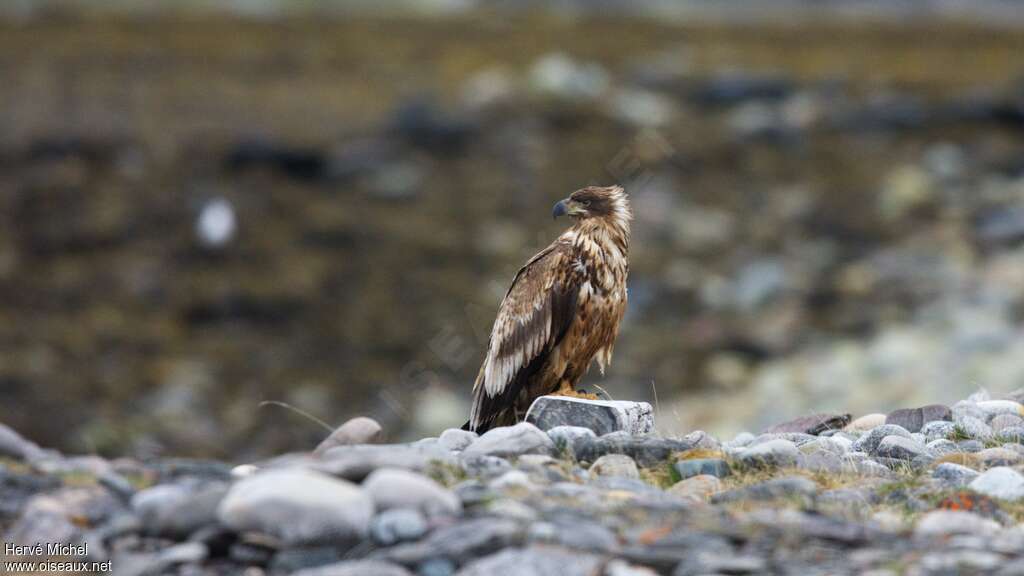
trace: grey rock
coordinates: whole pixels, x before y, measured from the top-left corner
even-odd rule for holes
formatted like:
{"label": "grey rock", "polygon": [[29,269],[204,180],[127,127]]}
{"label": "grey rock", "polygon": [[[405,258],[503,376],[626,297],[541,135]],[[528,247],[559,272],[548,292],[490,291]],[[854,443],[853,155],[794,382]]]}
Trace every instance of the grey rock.
{"label": "grey rock", "polygon": [[596,439],[597,436],[592,429],[575,426],[557,426],[546,431],[554,443],[557,450],[564,450],[568,452],[570,456],[575,457],[575,451],[577,446],[586,440]]}
{"label": "grey rock", "polygon": [[989,425],[992,429],[994,433],[998,433],[1005,429],[1024,427],[1024,418],[1022,418],[1016,414],[1004,413],[1006,414],[997,414],[989,421]]}
{"label": "grey rock", "polygon": [[32,460],[43,455],[43,450],[37,445],[26,439],[9,427],[0,423],[0,456],[5,456],[14,458],[20,460]]}
{"label": "grey rock", "polygon": [[[995,438],[1001,441],[1019,444],[1024,444],[1024,426],[1013,426],[1009,427],[1005,427],[995,432]],[[997,416],[996,419],[1003,417],[1001,416]]]}
{"label": "grey rock", "polygon": [[1014,501],[1024,498],[1024,476],[1012,468],[1004,467],[995,467],[984,472],[969,484],[970,489],[981,494],[995,498]]}
{"label": "grey rock", "polygon": [[983,411],[986,416],[985,420],[990,420],[998,415],[1005,414],[1010,414],[1019,416],[1024,415],[1024,405],[1012,400],[985,400],[977,402],[977,407]]}
{"label": "grey rock", "polygon": [[561,517],[557,516],[549,521],[535,523],[531,525],[527,534],[527,542],[531,544],[545,544],[562,546],[574,549],[601,552],[612,552],[618,548],[618,538],[611,530],[585,517],[573,515],[568,515]]}
{"label": "grey rock", "polygon": [[984,467],[1007,466],[1011,466],[1019,463],[1024,457],[1019,453],[1013,450],[1002,447],[995,447],[982,450],[975,455]]}
{"label": "grey rock", "polygon": [[815,495],[818,490],[817,484],[810,479],[800,476],[790,476],[777,478],[735,489],[722,492],[712,496],[712,503],[718,503],[733,502],[746,500],[765,501],[793,497],[810,497]]}
{"label": "grey rock", "polygon": [[440,446],[445,449],[454,452],[462,451],[480,436],[474,432],[468,431],[456,428],[451,428],[444,431],[438,438]]}
{"label": "grey rock", "polygon": [[728,447],[735,448],[740,448],[748,446],[754,442],[756,438],[756,436],[749,432],[741,432],[732,440],[725,443]]}
{"label": "grey rock", "polygon": [[878,446],[885,437],[890,436],[900,436],[906,438],[911,438],[910,432],[900,426],[889,424],[886,424],[876,427],[867,432],[863,436],[853,443],[851,447],[852,451],[861,451],[870,454],[874,453]]}
{"label": "grey rock", "polygon": [[495,428],[488,431],[462,451],[465,456],[488,455],[503,457],[512,457],[524,454],[550,454],[554,452],[554,444],[548,435],[529,422],[523,422],[513,426]]}
{"label": "grey rock", "polygon": [[329,545],[315,545],[300,547],[291,547],[277,550],[267,567],[269,572],[276,574],[291,574],[300,570],[311,569],[334,564],[345,559],[342,553],[343,548]]}
{"label": "grey rock", "polygon": [[939,537],[946,537],[952,534],[991,535],[1001,529],[997,522],[980,516],[971,512],[955,510],[937,510],[924,514],[918,521],[914,529],[914,536],[926,538]]}
{"label": "grey rock", "polygon": [[844,462],[841,456],[832,452],[822,451],[818,451],[807,454],[801,454],[796,464],[798,468],[818,472],[839,473],[844,471]]}
{"label": "grey rock", "polygon": [[452,561],[446,558],[431,558],[421,563],[416,570],[418,576],[453,576],[456,571],[456,566]]}
{"label": "grey rock", "polygon": [[511,464],[508,460],[496,456],[486,455],[466,456],[464,455],[459,458],[459,465],[468,475],[476,477],[489,478],[498,476],[506,472],[512,468]]}
{"label": "grey rock", "polygon": [[504,576],[590,576],[597,574],[602,564],[602,558],[597,555],[559,548],[542,546],[532,546],[525,548],[511,548],[472,562],[458,572],[456,576],[491,576],[497,574]]}
{"label": "grey rock", "polygon": [[910,432],[920,432],[925,424],[934,421],[952,421],[952,415],[951,409],[944,405],[934,404],[918,408],[902,409],[896,410],[888,414],[886,418],[886,424],[891,424],[898,425]]}
{"label": "grey rock", "polygon": [[822,413],[802,416],[768,428],[764,433],[800,433],[812,435],[818,435],[829,430],[838,430],[850,423],[852,416],[848,414]]}
{"label": "grey rock", "polygon": [[673,464],[673,467],[679,475],[680,479],[686,479],[694,476],[703,475],[709,475],[721,478],[729,476],[731,472],[729,465],[725,460],[717,459],[691,459],[687,460],[680,460]]}
{"label": "grey rock", "polygon": [[968,467],[949,462],[945,462],[938,465],[932,473],[932,477],[955,486],[962,486],[968,484],[980,475],[978,472]]}
{"label": "grey rock", "polygon": [[138,492],[131,500],[132,509],[139,518],[143,529],[147,534],[177,539],[183,539],[202,527],[217,523],[217,507],[229,488],[225,484],[217,483],[199,485],[193,484],[166,484],[154,486]]}
{"label": "grey rock", "polygon": [[606,564],[605,569],[604,576],[657,576],[657,572],[649,568],[635,564],[630,563],[619,559],[614,559]]}
{"label": "grey rock", "polygon": [[775,439],[748,447],[738,454],[738,461],[746,466],[757,467],[782,467],[795,465],[800,454],[795,444],[787,440]]}
{"label": "grey rock", "polygon": [[957,421],[957,428],[972,439],[979,440],[984,440],[992,437],[992,429],[981,419],[970,416],[964,416]]}
{"label": "grey rock", "polygon": [[374,560],[348,560],[314,568],[304,569],[293,573],[293,576],[413,576],[412,572],[399,565],[384,561]]}
{"label": "grey rock", "polygon": [[764,433],[759,435],[751,445],[753,446],[775,440],[785,440],[791,442],[799,447],[810,443],[817,442],[820,438],[809,434],[794,432],[783,432],[779,433]]}
{"label": "grey rock", "polygon": [[837,437],[833,438],[827,437],[823,437],[799,446],[800,451],[805,454],[811,454],[817,452],[827,452],[838,455],[846,454],[853,443],[842,437]]}
{"label": "grey rock", "polygon": [[668,494],[690,500],[704,501],[709,497],[714,494],[722,491],[722,481],[717,477],[709,475],[699,475],[686,478],[674,484],[666,490]]}
{"label": "grey rock", "polygon": [[920,431],[925,435],[927,441],[930,442],[939,439],[949,439],[955,432],[956,426],[953,422],[938,420],[929,422],[923,425]]}
{"label": "grey rock", "polygon": [[987,574],[1003,565],[1005,561],[1002,555],[984,550],[967,549],[963,550],[943,550],[923,556],[918,566],[929,574]]}
{"label": "grey rock", "polygon": [[378,510],[387,510],[393,508],[413,508],[418,509],[429,515],[438,514],[458,515],[462,510],[461,503],[454,493],[427,477],[407,470],[383,468],[375,471],[363,482],[362,489],[369,494]]}
{"label": "grey rock", "polygon": [[912,439],[894,435],[883,438],[876,448],[873,454],[881,457],[903,460],[911,460],[925,452],[925,446],[920,444]]}
{"label": "grey rock", "polygon": [[628,456],[621,454],[606,454],[597,459],[589,468],[590,473],[599,476],[613,476],[629,478],[639,478],[639,471],[634,460]]}
{"label": "grey rock", "polygon": [[956,442],[956,446],[958,451],[966,453],[977,453],[984,449],[984,444],[978,440],[972,440],[964,440]]}
{"label": "grey rock", "polygon": [[526,421],[534,424],[543,431],[559,426],[576,426],[592,429],[598,436],[617,431],[623,431],[632,435],[649,434],[654,428],[653,407],[648,403],[642,402],[590,400],[560,396],[542,396],[534,401],[526,414]]}
{"label": "grey rock", "polygon": [[435,529],[425,538],[417,542],[402,544],[372,553],[370,558],[385,559],[407,566],[416,566],[425,561],[434,558],[448,558],[457,564],[461,564],[472,558],[491,553],[500,549],[520,543],[524,537],[524,532],[519,523],[513,520],[501,518],[478,518]]}
{"label": "grey rock", "polygon": [[606,454],[624,454],[629,456],[641,466],[651,466],[663,462],[674,452],[682,452],[693,448],[693,444],[687,441],[658,438],[649,436],[609,435],[598,438],[582,440],[576,447],[576,456],[578,460],[592,462]]}
{"label": "grey rock", "polygon": [[418,540],[428,531],[428,524],[422,513],[418,509],[402,508],[394,508],[377,514],[371,521],[369,528],[370,535],[374,542],[383,546],[389,546],[402,542]]}
{"label": "grey rock", "polygon": [[314,468],[322,472],[353,481],[361,481],[378,468],[400,468],[420,472],[438,463],[455,464],[455,458],[451,453],[436,446],[413,446],[400,444],[390,445],[365,445],[343,446],[328,449],[315,461]]}
{"label": "grey rock", "polygon": [[930,442],[926,445],[926,450],[928,454],[934,458],[940,458],[943,456],[959,452],[957,445],[952,441],[944,439],[937,439]]}
{"label": "grey rock", "polygon": [[343,446],[366,444],[377,442],[381,438],[382,426],[372,418],[360,416],[348,420],[336,429],[315,448],[314,455],[320,455],[332,448]]}
{"label": "grey rock", "polygon": [[218,516],[222,524],[237,532],[252,532],[270,535],[289,545],[315,544],[352,541],[365,537],[375,507],[370,496],[351,483],[308,470],[298,469],[284,469],[264,472],[241,480],[233,486],[218,507]]}
{"label": "grey rock", "polygon": [[706,574],[728,574],[732,575],[751,574],[763,574],[768,573],[768,565],[766,560],[760,556],[737,554],[733,553],[725,554],[707,551],[700,551],[685,560],[673,571],[673,576],[694,576]]}

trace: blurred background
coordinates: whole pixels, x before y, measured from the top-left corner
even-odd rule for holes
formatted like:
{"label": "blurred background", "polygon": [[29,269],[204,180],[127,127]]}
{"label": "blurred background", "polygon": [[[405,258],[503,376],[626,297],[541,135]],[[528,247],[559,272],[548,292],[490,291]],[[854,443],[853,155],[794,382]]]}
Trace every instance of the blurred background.
{"label": "blurred background", "polygon": [[1024,386],[1024,13],[1015,2],[708,1],[444,0],[375,3],[367,0],[91,1],[4,0],[0,13],[0,420],[46,446],[102,454],[212,456],[239,460],[313,447],[325,432],[306,418],[261,401],[283,401],[335,425],[356,414],[378,418],[392,440],[423,437],[466,421],[469,394],[498,303],[518,267],[566,226],[550,219],[551,204],[584,185],[622,183],[632,195],[635,213],[629,309],[608,375],[586,377],[614,397],[655,402],[660,430],[669,435],[699,428],[726,435],[811,411],[869,412],[958,399],[981,386],[998,393]]}

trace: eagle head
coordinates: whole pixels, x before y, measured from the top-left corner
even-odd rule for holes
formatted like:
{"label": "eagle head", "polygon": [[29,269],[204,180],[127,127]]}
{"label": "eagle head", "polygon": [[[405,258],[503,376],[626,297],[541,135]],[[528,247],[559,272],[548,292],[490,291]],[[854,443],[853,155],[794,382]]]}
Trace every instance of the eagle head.
{"label": "eagle head", "polygon": [[565,215],[579,220],[598,218],[627,221],[632,218],[627,197],[622,187],[617,185],[606,187],[591,186],[573,192],[569,197],[556,203],[553,209],[553,218]]}

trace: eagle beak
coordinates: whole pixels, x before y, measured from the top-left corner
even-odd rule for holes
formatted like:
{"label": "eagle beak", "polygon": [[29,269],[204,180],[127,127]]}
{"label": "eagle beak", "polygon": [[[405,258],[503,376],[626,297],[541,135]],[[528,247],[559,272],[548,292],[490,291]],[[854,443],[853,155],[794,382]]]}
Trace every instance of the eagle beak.
{"label": "eagle beak", "polygon": [[567,198],[562,200],[555,204],[552,213],[554,218],[556,219],[561,216],[566,215],[572,217],[585,215],[586,211],[579,203],[571,199]]}

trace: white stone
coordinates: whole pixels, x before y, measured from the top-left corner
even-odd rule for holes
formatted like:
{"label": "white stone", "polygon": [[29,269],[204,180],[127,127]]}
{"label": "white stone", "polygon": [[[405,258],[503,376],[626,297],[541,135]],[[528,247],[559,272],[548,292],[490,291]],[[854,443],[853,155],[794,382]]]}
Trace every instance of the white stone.
{"label": "white stone", "polygon": [[744,449],[738,456],[741,463],[751,466],[778,466],[782,467],[795,465],[799,456],[799,451],[794,443],[783,439],[773,439]]}
{"label": "white stone", "polygon": [[546,429],[564,425],[585,427],[594,430],[598,436],[617,431],[623,431],[631,435],[650,434],[654,429],[654,421],[653,408],[649,403],[643,402],[604,400],[592,400],[560,396],[541,396],[534,401],[527,412],[525,420]]}
{"label": "white stone", "polygon": [[549,436],[534,425],[527,422],[522,422],[513,426],[495,428],[488,431],[463,450],[464,456],[483,455],[491,455],[503,457],[511,457],[530,453],[551,454],[555,449],[554,443]]}
{"label": "white stone", "polygon": [[1024,497],[1024,476],[1009,467],[995,467],[986,471],[970,483],[969,487],[973,490],[984,495],[1005,500],[1017,500]]}
{"label": "white stone", "polygon": [[626,455],[620,454],[607,454],[598,458],[591,466],[589,470],[592,474],[599,476],[613,476],[631,478],[639,478],[639,471],[636,464],[633,459]]}
{"label": "white stone", "polygon": [[420,510],[427,514],[443,514],[456,515],[462,512],[461,502],[452,492],[426,476],[401,469],[383,468],[371,473],[362,484],[362,488],[371,496],[378,510],[386,510],[396,508],[411,508]]}
{"label": "white stone", "polygon": [[1000,526],[997,522],[967,511],[947,510],[936,510],[925,514],[919,519],[914,531],[915,535],[921,537],[947,536],[953,534],[963,534],[979,536],[987,536],[999,532]]}

